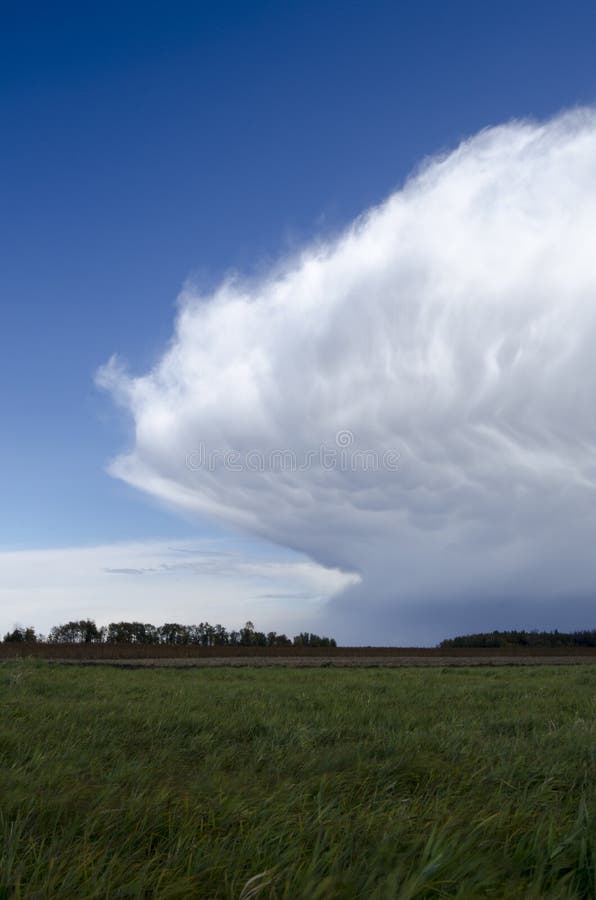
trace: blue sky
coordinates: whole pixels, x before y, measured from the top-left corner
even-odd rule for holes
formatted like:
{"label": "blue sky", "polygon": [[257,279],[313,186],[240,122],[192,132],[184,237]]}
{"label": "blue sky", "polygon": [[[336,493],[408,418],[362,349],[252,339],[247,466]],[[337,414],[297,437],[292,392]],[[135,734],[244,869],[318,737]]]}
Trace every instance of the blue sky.
{"label": "blue sky", "polygon": [[[466,136],[517,117],[546,118],[565,108],[593,104],[596,93],[596,6],[587,2],[505,2],[124,4],[84,8],[77,4],[34,4],[3,11],[0,33],[1,184],[0,381],[4,429],[0,450],[0,548],[6,551],[201,537],[226,542],[227,527],[208,517],[168,508],[105,472],[108,460],[132,445],[131,417],[94,385],[95,372],[116,352],[135,374],[148,371],[159,359],[172,334],[177,295],[188,278],[208,293],[231,271],[253,278],[304,244],[336,234],[364,210],[386,198],[429,155],[451,150]],[[254,534],[245,544],[256,554]]]}

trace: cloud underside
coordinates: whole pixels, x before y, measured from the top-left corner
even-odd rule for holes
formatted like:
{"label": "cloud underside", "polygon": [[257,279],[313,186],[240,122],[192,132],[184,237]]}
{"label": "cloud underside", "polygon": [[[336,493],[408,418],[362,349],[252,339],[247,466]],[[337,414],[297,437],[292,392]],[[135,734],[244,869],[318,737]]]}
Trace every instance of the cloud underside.
{"label": "cloud underside", "polygon": [[[596,533],[596,114],[582,109],[545,123],[517,122],[483,131],[443,158],[431,160],[395,194],[352,224],[339,238],[311,246],[258,281],[227,280],[208,296],[189,286],[182,295],[173,339],[152,372],[133,378],[113,359],[98,376],[130,413],[135,425],[134,446],[110,465],[114,475],[178,508],[212,517],[301,552],[322,565],[357,572],[363,580],[334,602],[362,623],[373,608],[378,621],[398,621],[400,612],[464,602],[470,606],[520,602],[530,604],[539,626],[540,608],[565,597],[585,597],[596,582],[593,540]],[[259,452],[261,460],[287,450],[311,464],[291,468],[188,465],[197,447],[205,454]],[[335,447],[338,431],[354,435],[349,449],[376,453],[377,466],[324,466],[315,451],[322,446]],[[382,465],[387,453],[397,454],[398,468]]]}

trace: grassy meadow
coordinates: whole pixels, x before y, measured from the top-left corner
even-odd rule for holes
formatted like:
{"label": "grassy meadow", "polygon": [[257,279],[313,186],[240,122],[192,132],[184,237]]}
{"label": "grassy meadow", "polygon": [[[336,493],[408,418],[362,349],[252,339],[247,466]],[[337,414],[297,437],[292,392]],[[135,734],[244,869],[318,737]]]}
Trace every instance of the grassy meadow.
{"label": "grassy meadow", "polygon": [[586,898],[596,895],[596,667],[393,669],[188,669],[127,670],[55,666],[41,660],[0,663],[0,898],[279,898],[313,900],[380,900],[433,897]]}

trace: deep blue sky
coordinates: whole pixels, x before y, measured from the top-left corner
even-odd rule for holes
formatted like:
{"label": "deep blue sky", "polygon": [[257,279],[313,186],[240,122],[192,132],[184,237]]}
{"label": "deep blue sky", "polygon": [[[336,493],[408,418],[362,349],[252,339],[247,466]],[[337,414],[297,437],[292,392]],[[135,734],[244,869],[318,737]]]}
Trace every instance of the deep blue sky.
{"label": "deep blue sky", "polygon": [[135,371],[143,371],[155,360],[171,333],[176,296],[188,275],[209,286],[230,269],[251,272],[314,236],[336,230],[395,188],[424,156],[446,149],[480,128],[519,116],[543,116],[596,98],[596,5],[592,2],[374,2],[340,3],[49,4],[3,5],[0,24],[1,197],[0,380],[3,431],[0,446],[0,548],[80,544],[196,532],[197,528],[152,504],[103,473],[106,461],[127,444],[127,424],[93,385],[94,370],[117,351]]}

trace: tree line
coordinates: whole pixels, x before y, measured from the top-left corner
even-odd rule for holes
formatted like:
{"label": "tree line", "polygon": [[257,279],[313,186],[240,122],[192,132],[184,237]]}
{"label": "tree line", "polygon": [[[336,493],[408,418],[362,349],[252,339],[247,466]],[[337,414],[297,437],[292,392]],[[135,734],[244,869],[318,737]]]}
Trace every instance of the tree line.
{"label": "tree line", "polygon": [[459,636],[444,640],[438,645],[442,648],[482,648],[525,647],[546,647],[550,648],[565,647],[596,647],[596,630],[585,630],[568,633],[555,631],[528,631],[522,630],[500,631],[496,630],[488,633],[481,633]]}
{"label": "tree line", "polygon": [[33,627],[18,627],[4,635],[3,642],[90,644],[94,643],[192,645],[207,647],[224,646],[271,647],[293,646],[316,647],[336,647],[336,640],[308,632],[303,632],[291,638],[273,631],[267,633],[256,630],[252,622],[248,621],[242,629],[229,631],[220,624],[212,625],[205,621],[195,626],[176,623],[166,623],[160,626],[138,622],[116,622],[100,627],[90,618],[66,623],[52,627],[47,637],[37,634]]}

